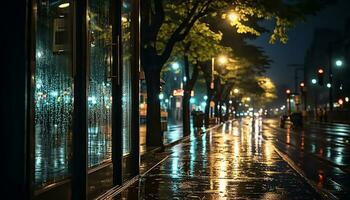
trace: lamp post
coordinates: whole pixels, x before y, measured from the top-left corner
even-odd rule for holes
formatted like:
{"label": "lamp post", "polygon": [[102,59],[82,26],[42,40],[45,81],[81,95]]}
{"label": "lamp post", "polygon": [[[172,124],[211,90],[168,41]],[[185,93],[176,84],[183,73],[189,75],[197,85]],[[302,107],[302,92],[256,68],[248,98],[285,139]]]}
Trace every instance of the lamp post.
{"label": "lamp post", "polygon": [[[328,87],[329,89],[329,105],[331,112],[333,109],[333,60],[332,62],[333,56],[333,50],[331,42],[328,47],[328,55],[329,73],[329,81],[330,87]],[[337,67],[342,67],[343,65],[343,61],[340,59],[336,59],[334,63]]]}
{"label": "lamp post", "polygon": [[333,91],[332,87],[333,83],[333,79],[332,64],[332,46],[330,42],[329,47],[329,55],[328,59],[329,63],[329,87],[328,86],[328,83],[327,86],[328,87],[329,89],[329,107],[330,111],[333,111]]}
{"label": "lamp post", "polygon": [[[211,83],[210,88],[213,89],[214,89],[214,78],[215,62],[215,57],[212,57],[211,73]],[[222,55],[218,57],[219,64],[223,64],[227,63],[227,57],[223,55]]]}
{"label": "lamp post", "polygon": [[292,114],[291,113],[291,104],[290,97],[291,91],[292,90],[288,89],[286,91],[287,98],[288,108],[288,115]]}

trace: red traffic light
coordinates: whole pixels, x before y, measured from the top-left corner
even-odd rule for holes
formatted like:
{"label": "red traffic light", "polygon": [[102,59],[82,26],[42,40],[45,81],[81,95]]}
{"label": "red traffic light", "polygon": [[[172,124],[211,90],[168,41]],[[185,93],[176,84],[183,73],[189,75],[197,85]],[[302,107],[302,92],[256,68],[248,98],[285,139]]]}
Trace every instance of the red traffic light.
{"label": "red traffic light", "polygon": [[324,71],[321,67],[320,69],[319,67],[317,75],[318,79],[318,84],[321,86],[323,86],[324,82],[323,84],[324,80],[323,81],[324,77]]}
{"label": "red traffic light", "polygon": [[286,94],[290,94],[291,92],[290,88],[289,90],[288,88],[286,91]]}
{"label": "red traffic light", "polygon": [[304,87],[305,86],[304,82],[301,82],[300,85],[300,87]]}

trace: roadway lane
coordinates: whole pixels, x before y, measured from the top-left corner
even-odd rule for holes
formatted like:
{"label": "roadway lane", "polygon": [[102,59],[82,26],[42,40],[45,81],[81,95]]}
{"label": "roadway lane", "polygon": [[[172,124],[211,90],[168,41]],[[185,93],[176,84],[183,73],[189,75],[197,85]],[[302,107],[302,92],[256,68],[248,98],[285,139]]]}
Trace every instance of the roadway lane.
{"label": "roadway lane", "polygon": [[274,142],[276,148],[287,156],[316,187],[326,192],[328,192],[336,198],[343,199],[350,199],[350,127],[349,125],[334,123],[326,123],[322,124],[318,123],[309,123],[301,130],[294,130],[289,127],[283,129],[279,128],[279,124],[278,120],[269,119],[264,120],[263,133],[264,138]]}

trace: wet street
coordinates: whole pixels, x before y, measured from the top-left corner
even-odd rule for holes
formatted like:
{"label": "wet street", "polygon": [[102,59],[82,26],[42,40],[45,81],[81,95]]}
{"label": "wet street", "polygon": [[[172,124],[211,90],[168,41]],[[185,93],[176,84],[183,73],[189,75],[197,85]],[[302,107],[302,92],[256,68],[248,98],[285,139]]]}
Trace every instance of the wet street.
{"label": "wet street", "polygon": [[[143,176],[135,183],[116,196],[115,199],[320,199],[321,197],[304,179],[283,160],[275,150],[273,139],[284,133],[270,129],[263,129],[263,125],[262,121],[257,121],[252,125],[251,119],[229,122],[212,129],[201,135],[196,136],[192,135],[190,140],[181,143],[166,150],[170,157],[157,166],[148,173]],[[264,139],[263,135],[269,135],[268,140]]]}
{"label": "wet street", "polygon": [[264,137],[273,142],[276,147],[285,155],[287,159],[290,159],[290,163],[309,179],[311,184],[324,192],[329,194],[329,196],[341,199],[350,199],[350,126],[348,125],[335,123],[323,123],[311,122],[305,125],[304,130],[294,130],[289,127],[284,129],[280,128],[277,120],[268,120],[264,122]]}

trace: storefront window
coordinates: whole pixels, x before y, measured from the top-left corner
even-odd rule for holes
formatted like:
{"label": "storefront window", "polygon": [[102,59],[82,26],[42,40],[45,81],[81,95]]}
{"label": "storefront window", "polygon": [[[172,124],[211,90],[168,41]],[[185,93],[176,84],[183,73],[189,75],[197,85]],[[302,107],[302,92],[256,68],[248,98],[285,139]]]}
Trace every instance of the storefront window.
{"label": "storefront window", "polygon": [[110,0],[91,0],[89,3],[88,21],[89,29],[89,52],[90,50],[88,77],[88,166],[91,167],[102,163],[111,159],[112,133],[112,83],[110,75],[112,62],[112,27],[109,14],[110,4]]}
{"label": "storefront window", "polygon": [[131,29],[130,31],[131,23],[131,2],[127,0],[122,2],[122,8],[121,14],[122,30],[122,74],[123,79],[122,84],[122,107],[123,111],[122,116],[122,122],[123,144],[123,155],[130,153],[130,138],[131,104],[132,101],[131,96],[131,58],[132,52]]}
{"label": "storefront window", "polygon": [[60,1],[45,1],[37,0],[36,19],[35,70],[33,71],[34,83],[33,91],[34,105],[34,140],[35,144],[34,151],[35,158],[34,169],[34,181],[36,186],[40,186],[61,180],[70,174],[69,166],[71,160],[72,128],[73,98],[72,57],[71,44],[72,26],[71,22],[72,16],[70,3]]}

